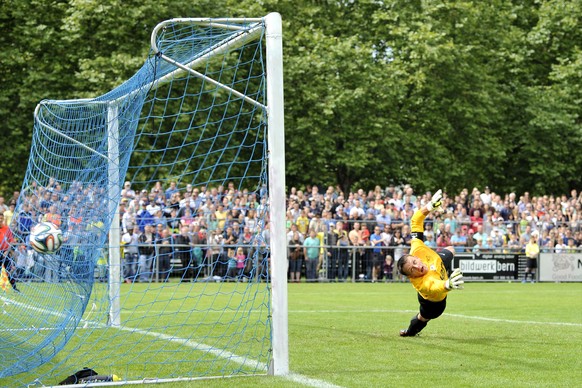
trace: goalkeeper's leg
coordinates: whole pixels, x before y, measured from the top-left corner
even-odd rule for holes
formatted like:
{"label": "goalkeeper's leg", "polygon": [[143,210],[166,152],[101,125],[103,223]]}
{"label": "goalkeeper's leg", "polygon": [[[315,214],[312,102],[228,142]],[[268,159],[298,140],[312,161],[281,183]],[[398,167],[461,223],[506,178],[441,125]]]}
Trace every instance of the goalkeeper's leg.
{"label": "goalkeeper's leg", "polygon": [[407,336],[414,336],[416,335],[425,328],[429,320],[437,318],[443,313],[446,307],[446,298],[439,302],[432,302],[425,299],[418,293],[418,298],[420,305],[420,312],[411,319],[410,324],[408,328],[400,331],[400,336],[406,337]]}
{"label": "goalkeeper's leg", "polygon": [[414,336],[418,334],[427,324],[429,320],[423,317],[422,317],[420,313],[418,313],[411,319],[410,324],[408,328],[400,331],[400,336]]}

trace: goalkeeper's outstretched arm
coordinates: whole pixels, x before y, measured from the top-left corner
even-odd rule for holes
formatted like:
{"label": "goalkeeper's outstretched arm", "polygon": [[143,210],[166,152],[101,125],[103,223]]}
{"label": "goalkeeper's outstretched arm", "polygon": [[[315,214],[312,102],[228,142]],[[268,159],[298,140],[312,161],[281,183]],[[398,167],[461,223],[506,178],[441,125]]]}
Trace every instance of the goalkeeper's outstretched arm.
{"label": "goalkeeper's outstretched arm", "polygon": [[425,205],[421,208],[416,211],[411,220],[411,231],[413,236],[420,239],[424,241],[422,234],[424,231],[424,221],[427,215],[434,211],[438,211],[443,212],[442,201],[442,191],[440,188],[432,197],[430,201]]}

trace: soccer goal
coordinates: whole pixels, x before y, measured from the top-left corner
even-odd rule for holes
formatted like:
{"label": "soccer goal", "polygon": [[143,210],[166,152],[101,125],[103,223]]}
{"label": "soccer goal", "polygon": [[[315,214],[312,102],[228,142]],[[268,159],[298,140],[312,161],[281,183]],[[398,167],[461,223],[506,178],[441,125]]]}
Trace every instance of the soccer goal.
{"label": "soccer goal", "polygon": [[[283,87],[281,16],[274,12],[263,18],[236,19],[180,18],[162,22],[152,30],[150,55],[136,74],[117,88],[97,98],[65,101],[44,100],[36,108],[31,153],[12,229],[14,236],[14,260],[27,264],[10,272],[20,292],[8,288],[0,293],[3,311],[0,320],[0,379],[7,386],[53,386],[85,367],[101,375],[119,377],[109,384],[151,383],[263,374],[288,374]],[[46,219],[59,226],[65,238],[62,246],[55,254],[35,253],[27,242],[31,226]]]}

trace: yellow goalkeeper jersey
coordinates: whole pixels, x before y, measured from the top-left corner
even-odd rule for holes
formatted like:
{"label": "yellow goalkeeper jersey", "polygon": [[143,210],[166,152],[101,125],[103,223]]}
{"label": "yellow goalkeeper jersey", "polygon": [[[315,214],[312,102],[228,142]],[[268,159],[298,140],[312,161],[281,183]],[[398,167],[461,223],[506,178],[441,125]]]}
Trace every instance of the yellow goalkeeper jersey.
{"label": "yellow goalkeeper jersey", "polygon": [[[411,241],[411,249],[410,254],[419,258],[428,267],[429,271],[423,276],[409,279],[411,283],[421,296],[425,299],[435,302],[442,301],[447,295],[448,291],[445,286],[446,281],[448,278],[447,272],[440,256],[433,250],[425,245],[423,240],[419,238],[413,238]],[[420,233],[424,232],[424,220],[426,216],[418,209],[414,214],[411,220],[411,230],[414,236],[414,232]]]}

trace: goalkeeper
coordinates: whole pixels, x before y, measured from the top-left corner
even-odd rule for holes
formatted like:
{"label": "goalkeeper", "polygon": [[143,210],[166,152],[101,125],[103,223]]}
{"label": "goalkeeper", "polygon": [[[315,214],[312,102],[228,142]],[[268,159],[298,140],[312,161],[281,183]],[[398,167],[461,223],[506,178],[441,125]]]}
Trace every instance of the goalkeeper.
{"label": "goalkeeper", "polygon": [[408,328],[400,331],[400,336],[415,336],[426,326],[429,320],[437,318],[444,312],[446,305],[446,299],[448,292],[454,289],[461,289],[464,282],[460,269],[456,269],[450,275],[454,250],[452,246],[444,248],[442,252],[438,253],[425,245],[423,236],[424,228],[424,220],[429,213],[436,210],[442,212],[442,191],[438,190],[427,205],[415,212],[411,220],[411,227],[412,237],[410,254],[403,255],[398,262],[398,270],[409,279],[411,283],[418,292],[418,298],[420,305],[420,312],[413,317]]}

